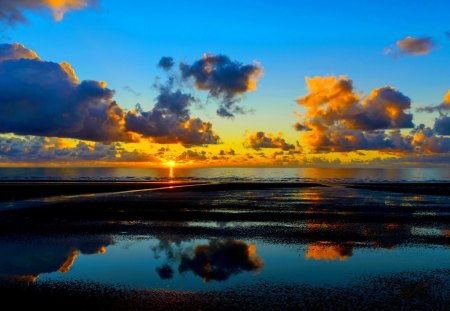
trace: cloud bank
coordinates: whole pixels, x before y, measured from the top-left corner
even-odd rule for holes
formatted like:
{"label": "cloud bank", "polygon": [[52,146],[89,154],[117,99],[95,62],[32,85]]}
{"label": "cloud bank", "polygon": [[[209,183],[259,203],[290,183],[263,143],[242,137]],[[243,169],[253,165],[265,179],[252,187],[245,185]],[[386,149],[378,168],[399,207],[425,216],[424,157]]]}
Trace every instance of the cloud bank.
{"label": "cloud bank", "polygon": [[70,64],[65,62],[60,64],[41,60],[36,53],[19,44],[2,44],[0,48],[0,133],[13,133],[19,135],[29,135],[68,138],[101,142],[135,142],[142,138],[147,138],[155,142],[168,143],[180,143],[187,146],[219,143],[219,136],[213,132],[211,123],[190,116],[189,107],[196,99],[191,95],[173,89],[173,85],[169,83],[159,89],[160,93],[156,100],[155,107],[147,112],[140,108],[127,112],[114,100],[115,91],[108,89],[104,81],[79,80]]}
{"label": "cloud bank", "polygon": [[[443,132],[443,126],[432,130],[422,125],[415,128],[412,121],[413,117],[408,111],[411,106],[411,100],[399,91],[390,86],[374,89],[367,98],[362,98],[354,91],[352,81],[345,77],[323,77],[307,78],[306,81],[309,93],[305,96],[298,99],[298,104],[306,108],[306,113],[302,121],[293,126],[303,132],[301,143],[312,152],[344,152],[362,150],[374,150],[405,153],[410,152],[438,153],[443,152],[449,152],[449,138],[437,136]],[[409,135],[402,134],[401,129],[408,129],[412,129]]]}
{"label": "cloud bank", "polygon": [[158,162],[159,160],[154,155],[136,150],[130,151],[125,150],[120,143],[105,144],[99,143],[89,144],[82,141],[77,142],[75,146],[68,145],[65,139],[41,137],[32,137],[28,136],[22,137],[10,137],[0,136],[0,162],[27,162],[31,163],[48,162],[67,162],[88,161],[111,162]]}

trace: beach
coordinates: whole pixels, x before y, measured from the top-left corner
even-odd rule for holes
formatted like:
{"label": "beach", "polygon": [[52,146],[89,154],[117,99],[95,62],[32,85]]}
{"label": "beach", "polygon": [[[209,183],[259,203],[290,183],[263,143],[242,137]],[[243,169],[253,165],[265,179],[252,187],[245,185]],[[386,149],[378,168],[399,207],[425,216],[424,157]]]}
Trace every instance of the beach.
{"label": "beach", "polygon": [[0,263],[3,297],[18,301],[18,297],[29,297],[20,303],[47,301],[50,307],[81,308],[85,305],[118,309],[225,309],[240,307],[245,303],[245,309],[275,308],[282,306],[288,309],[308,308],[325,309],[332,303],[339,309],[400,309],[405,308],[445,310],[450,300],[447,283],[450,279],[450,208],[447,191],[449,184],[444,182],[338,183],[306,182],[189,182],[185,181],[149,182],[64,181],[33,181],[1,182]]}

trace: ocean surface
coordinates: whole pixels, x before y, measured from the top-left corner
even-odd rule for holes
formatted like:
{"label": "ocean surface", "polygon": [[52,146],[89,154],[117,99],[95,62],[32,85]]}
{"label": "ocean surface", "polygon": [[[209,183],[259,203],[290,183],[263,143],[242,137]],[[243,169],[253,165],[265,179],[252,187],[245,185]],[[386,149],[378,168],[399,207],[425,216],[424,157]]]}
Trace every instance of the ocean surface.
{"label": "ocean surface", "polygon": [[153,168],[120,168],[116,167],[62,168],[5,168],[0,168],[0,181],[25,180],[75,180],[124,181],[164,181],[168,180],[189,181],[257,181],[290,182],[331,182],[335,183],[346,182],[381,182],[385,181],[398,182],[445,182],[450,181],[450,168],[244,168],[163,168],[159,169]]}

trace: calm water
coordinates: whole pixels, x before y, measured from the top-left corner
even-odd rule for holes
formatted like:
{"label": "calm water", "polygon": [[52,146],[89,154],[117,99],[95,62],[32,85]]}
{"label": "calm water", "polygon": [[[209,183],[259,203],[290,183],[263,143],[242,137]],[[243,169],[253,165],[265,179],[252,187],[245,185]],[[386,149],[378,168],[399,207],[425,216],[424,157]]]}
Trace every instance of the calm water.
{"label": "calm water", "polygon": [[172,169],[136,168],[0,168],[0,180],[129,180],[144,181],[167,180],[224,181],[284,181],[288,182],[305,181],[347,182],[354,181],[439,181],[450,181],[450,168],[390,168],[386,169],[366,168],[252,168],[176,168]]}
{"label": "calm water", "polygon": [[379,246],[368,247],[357,243],[349,243],[345,245],[321,241],[307,244],[288,244],[268,242],[261,239],[227,239],[219,238],[187,239],[180,236],[146,236],[113,236],[92,236],[88,238],[46,237],[21,237],[0,241],[0,273],[4,279],[13,279],[24,282],[71,281],[97,282],[108,285],[145,289],[206,290],[227,288],[239,285],[250,285],[255,282],[305,284],[317,286],[351,285],[370,275],[385,276],[394,273],[410,273],[427,270],[450,269],[450,247],[442,246],[426,246],[400,245],[387,247]]}

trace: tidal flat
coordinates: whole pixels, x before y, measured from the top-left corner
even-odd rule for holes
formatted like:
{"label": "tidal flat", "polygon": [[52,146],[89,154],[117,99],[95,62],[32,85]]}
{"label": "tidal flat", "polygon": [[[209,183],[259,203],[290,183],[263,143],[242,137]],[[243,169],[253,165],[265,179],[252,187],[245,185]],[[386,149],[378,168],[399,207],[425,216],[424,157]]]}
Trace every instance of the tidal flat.
{"label": "tidal flat", "polygon": [[364,183],[198,182],[69,182],[42,181],[38,182],[5,182],[1,184],[0,223],[0,282],[2,300],[20,307],[43,305],[52,309],[113,309],[117,310],[170,309],[298,309],[379,309],[423,309],[446,310],[450,301],[450,206],[446,183],[414,183],[368,184]]}

